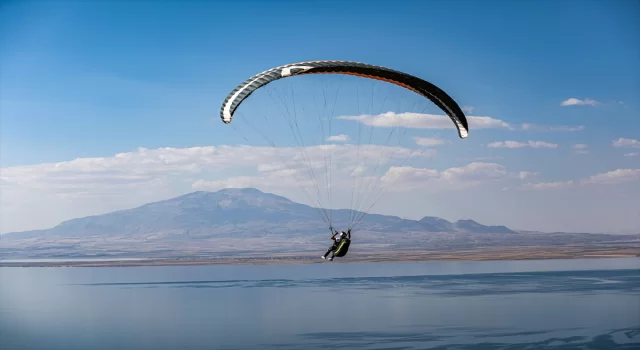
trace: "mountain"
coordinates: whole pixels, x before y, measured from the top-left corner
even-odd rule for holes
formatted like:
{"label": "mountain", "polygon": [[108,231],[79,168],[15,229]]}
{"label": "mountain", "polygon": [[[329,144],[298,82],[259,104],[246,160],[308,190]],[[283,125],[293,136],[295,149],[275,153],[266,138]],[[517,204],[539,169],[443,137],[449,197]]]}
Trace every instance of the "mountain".
{"label": "mountain", "polygon": [[[146,204],[135,208],[69,220],[49,229],[10,233],[1,236],[0,256],[17,258],[106,256],[161,257],[188,255],[192,258],[202,255],[261,254],[323,251],[330,244],[328,224],[321,219],[320,209],[294,202],[284,197],[249,188],[245,189],[225,189],[215,192],[194,192],[170,199]],[[353,252],[376,252],[394,250],[434,250],[471,249],[481,247],[493,247],[554,246],[572,244],[620,244],[640,237],[598,234],[550,233],[527,234],[512,230],[504,226],[488,226],[469,219],[450,222],[442,218],[426,216],[419,220],[404,219],[396,216],[368,214],[352,232],[358,244],[353,246]],[[326,211],[336,230],[344,230],[352,217],[362,213],[342,209]]]}
{"label": "mountain", "polygon": [[[291,201],[284,197],[251,188],[244,189],[225,189],[215,192],[198,191],[167,200],[149,203],[133,209],[122,210],[106,214],[68,220],[50,229],[32,231],[8,234],[5,238],[48,237],[75,237],[120,235],[125,236],[148,235],[152,234],[213,236],[224,234],[248,235],[265,233],[288,234],[327,232],[328,228],[318,214],[319,209]],[[454,223],[435,217],[425,217],[419,221],[384,215],[369,214],[356,226],[359,231],[396,233],[413,231],[430,232],[505,233],[516,233],[503,226],[490,226],[482,225],[472,220],[461,220]],[[337,230],[344,230],[350,218],[360,213],[347,210],[327,210]]]}
{"label": "mountain", "polygon": [[456,232],[479,233],[495,233],[514,234],[518,232],[510,229],[505,226],[491,226],[483,225],[473,220],[467,219],[463,220],[459,220],[453,223],[441,218],[428,216],[426,216],[418,221],[423,224],[426,231],[433,232]]}
{"label": "mountain", "polygon": [[497,233],[512,234],[517,233],[503,225],[497,226],[488,226],[480,224],[473,220],[468,219],[466,220],[459,220],[454,223],[454,226],[456,230],[460,231],[478,233]]}
{"label": "mountain", "polygon": [[85,217],[66,221],[51,229],[36,231],[40,234],[70,237],[119,234],[124,235],[139,235],[163,233],[173,234],[194,233],[228,233],[233,226],[246,223],[265,224],[276,227],[292,222],[314,220],[314,209],[293,202],[283,197],[266,193],[253,189],[229,189],[216,192],[194,192],[171,199],[146,204],[133,209],[123,210],[101,215]]}
{"label": "mountain", "polygon": [[426,216],[418,221],[422,224],[426,231],[431,232],[450,232],[455,230],[454,224],[444,219],[437,217]]}

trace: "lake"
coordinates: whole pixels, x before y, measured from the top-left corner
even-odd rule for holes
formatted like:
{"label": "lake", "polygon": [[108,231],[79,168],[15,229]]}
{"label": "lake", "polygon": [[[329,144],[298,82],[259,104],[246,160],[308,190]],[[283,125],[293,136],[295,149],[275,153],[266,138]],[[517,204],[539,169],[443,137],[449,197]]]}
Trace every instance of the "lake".
{"label": "lake", "polygon": [[182,266],[72,268],[0,268],[0,349],[42,350],[105,349],[416,349],[640,349],[640,258],[624,259],[393,263],[334,263],[287,265]]}

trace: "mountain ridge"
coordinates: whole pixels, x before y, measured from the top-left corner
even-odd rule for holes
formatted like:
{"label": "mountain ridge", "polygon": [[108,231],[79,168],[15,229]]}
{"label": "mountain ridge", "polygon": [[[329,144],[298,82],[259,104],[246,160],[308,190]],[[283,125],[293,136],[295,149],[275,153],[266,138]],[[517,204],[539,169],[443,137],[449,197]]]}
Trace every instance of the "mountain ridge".
{"label": "mountain ridge", "polygon": [[[255,230],[260,224],[263,229],[284,234],[287,228],[296,232],[308,232],[327,231],[329,225],[321,220],[317,208],[292,201],[285,197],[253,188],[229,188],[213,192],[205,191],[196,191],[167,199],[148,203],[132,208],[113,211],[108,213],[65,220],[52,228],[8,233],[4,237],[23,235],[77,237],[88,235],[106,235],[121,234],[125,235],[148,234],[163,232],[178,234],[189,232],[229,233],[229,225],[236,227],[235,234],[242,227],[248,230]],[[495,233],[514,234],[518,233],[504,226],[487,226],[470,219],[465,219],[452,222],[438,217],[426,216],[419,220],[407,219],[392,215],[368,214],[355,229],[376,232],[403,232],[407,231],[440,232]],[[362,213],[345,209],[325,209],[334,220],[334,227],[339,230],[346,226],[351,216]],[[306,221],[308,228],[303,227]]]}
{"label": "mountain ridge", "polygon": [[[330,244],[329,224],[321,219],[317,208],[294,202],[284,197],[254,189],[224,189],[216,192],[198,191],[109,213],[67,220],[49,229],[15,232],[2,235],[0,243],[0,257],[25,258],[86,257],[173,257],[195,259],[199,257],[291,254],[324,252]],[[419,220],[406,219],[396,216],[369,213],[353,231],[354,243],[350,249],[351,254],[418,250],[444,252],[456,250],[484,249],[490,247],[506,247],[510,250],[529,247],[556,247],[582,245],[616,245],[640,242],[640,236],[619,236],[606,234],[550,233],[534,233],[512,230],[504,226],[487,226],[470,219],[451,221],[427,215]],[[334,229],[344,230],[355,212],[345,209],[328,210]]]}

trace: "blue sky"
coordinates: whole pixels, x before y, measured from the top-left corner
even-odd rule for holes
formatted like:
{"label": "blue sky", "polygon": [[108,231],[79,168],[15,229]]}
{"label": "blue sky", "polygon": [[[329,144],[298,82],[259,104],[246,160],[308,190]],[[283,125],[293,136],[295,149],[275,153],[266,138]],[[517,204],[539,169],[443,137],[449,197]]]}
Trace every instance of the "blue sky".
{"label": "blue sky", "polygon": [[[251,184],[301,199],[292,191],[260,181],[250,164],[235,167],[188,153],[193,148],[247,143],[219,122],[219,105],[231,89],[251,75],[281,64],[314,59],[352,60],[386,66],[425,78],[451,94],[473,116],[484,116],[510,124],[511,128],[473,128],[467,140],[458,140],[453,130],[428,131],[448,141],[429,162],[418,167],[440,170],[438,181],[452,182],[446,169],[464,169],[474,162],[504,174],[506,182],[475,183],[467,189],[429,192],[428,200],[418,191],[391,193],[375,211],[408,217],[436,215],[455,220],[468,216],[484,223],[545,230],[614,231],[640,229],[640,213],[633,204],[640,193],[640,131],[640,32],[634,21],[640,13],[640,3],[633,1],[547,1],[507,3],[503,1],[458,1],[321,1],[308,2],[274,1],[118,3],[94,2],[5,2],[0,8],[0,165],[3,169],[0,232],[48,227],[70,218],[129,207],[199,189],[214,189],[223,184],[238,184],[237,176],[254,176]],[[119,166],[117,154],[128,154],[144,164],[154,163],[147,156],[167,162],[163,147],[175,148],[184,170]],[[66,168],[64,182],[50,167]],[[343,99],[338,109],[349,110],[352,99]],[[566,100],[594,102],[561,106]],[[381,112],[409,112],[382,106]],[[525,123],[536,126],[522,130]],[[443,114],[432,108],[427,113]]]}

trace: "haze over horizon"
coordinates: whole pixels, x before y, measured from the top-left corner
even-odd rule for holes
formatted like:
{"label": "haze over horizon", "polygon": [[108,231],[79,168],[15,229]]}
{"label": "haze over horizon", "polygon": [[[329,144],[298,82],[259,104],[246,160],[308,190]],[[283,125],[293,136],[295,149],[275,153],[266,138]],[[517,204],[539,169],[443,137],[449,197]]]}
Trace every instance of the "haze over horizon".
{"label": "haze over horizon", "polygon": [[[331,134],[324,135],[334,154],[335,182],[331,208],[349,207],[350,175],[359,170],[356,128],[362,126],[384,132],[388,118],[409,130],[408,141],[391,150],[401,153],[419,149],[422,156],[411,166],[379,170],[379,179],[396,178],[372,212],[414,219],[432,215],[452,221],[470,218],[487,225],[501,225],[522,230],[618,233],[640,231],[640,65],[640,33],[633,22],[640,12],[640,3],[583,1],[578,9],[569,2],[504,4],[496,2],[369,2],[358,23],[350,16],[334,12],[335,0],[312,5],[279,1],[267,3],[238,1],[233,3],[137,4],[15,2],[0,9],[0,233],[50,228],[65,220],[130,208],[200,190],[215,190],[227,187],[253,187],[309,205],[307,198],[278,165],[280,159],[258,140],[253,145],[219,121],[219,108],[225,96],[238,84],[256,73],[282,64],[315,59],[351,60],[381,65],[414,74],[438,85],[463,106],[470,125],[469,138],[461,141],[440,109],[420,110],[382,102],[355,110],[352,98],[336,102],[339,117]],[[361,11],[359,2],[341,3],[346,12]],[[373,155],[388,154],[389,148],[379,145],[369,150]],[[295,149],[281,148],[279,155],[295,160]],[[459,12],[455,27],[443,14]],[[304,131],[309,140],[320,135]],[[311,157],[319,156],[314,148],[308,148]]]}

